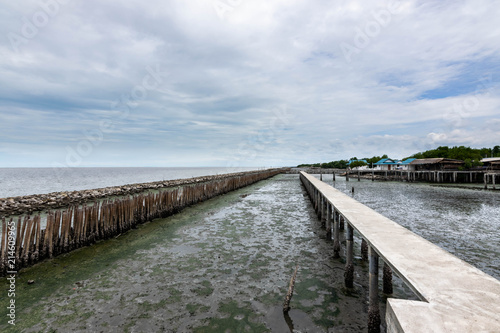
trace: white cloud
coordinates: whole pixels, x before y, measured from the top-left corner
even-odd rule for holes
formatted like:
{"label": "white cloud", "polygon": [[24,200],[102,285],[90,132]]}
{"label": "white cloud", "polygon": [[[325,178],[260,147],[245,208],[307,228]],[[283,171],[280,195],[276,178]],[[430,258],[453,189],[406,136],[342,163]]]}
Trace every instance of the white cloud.
{"label": "white cloud", "polygon": [[[49,21],[15,51],[8,39],[9,33],[23,34],[23,18],[30,20],[42,9],[37,1],[4,2],[0,22],[0,89],[1,145],[9,154],[0,158],[0,164],[28,163],[20,155],[38,152],[41,145],[45,154],[37,156],[37,166],[63,160],[66,147],[85,140],[85,133],[98,129],[103,121],[113,122],[113,127],[104,133],[102,143],[83,159],[83,165],[118,164],[129,155],[137,156],[137,166],[176,160],[157,156],[183,156],[174,163],[192,165],[228,163],[235,159],[244,164],[245,154],[252,165],[267,165],[270,160],[284,164],[390,153],[403,157],[434,144],[460,144],[478,146],[499,144],[495,128],[485,124],[496,124],[500,102],[499,80],[500,28],[496,23],[500,10],[494,1],[400,1],[398,11],[391,14],[387,2],[343,1],[249,1],[231,2],[231,8],[221,19],[211,1],[135,1],[69,2],[59,8]],[[150,90],[141,90],[148,67],[159,67],[163,73],[160,86]],[[269,124],[274,118],[272,110],[284,105],[293,121],[270,131]],[[346,43],[353,45],[364,38],[368,41],[347,62],[339,45]],[[129,110],[112,108],[119,97],[135,94],[141,98],[129,98]],[[261,139],[272,131],[272,140]]]}

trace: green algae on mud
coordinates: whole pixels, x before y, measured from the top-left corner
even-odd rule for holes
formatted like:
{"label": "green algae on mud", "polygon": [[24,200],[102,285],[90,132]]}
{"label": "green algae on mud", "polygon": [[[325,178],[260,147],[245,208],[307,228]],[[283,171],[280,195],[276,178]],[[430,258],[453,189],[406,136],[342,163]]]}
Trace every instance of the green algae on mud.
{"label": "green algae on mud", "polygon": [[[295,175],[281,175],[186,209],[179,214],[145,224],[118,237],[39,264],[21,272],[18,279],[18,318],[16,330],[30,332],[57,330],[62,331],[101,331],[120,332],[124,331],[173,332],[259,332],[288,330],[290,322],[298,329],[322,332],[333,326],[337,329],[356,331],[366,323],[366,309],[360,300],[338,291],[343,285],[342,262],[334,259],[331,244],[322,239],[324,235]],[[289,321],[282,315],[281,304],[286,293],[291,272],[298,263],[299,268]],[[359,294],[364,295],[366,291],[364,285],[358,285]],[[26,285],[29,279],[36,280],[34,285]]]}

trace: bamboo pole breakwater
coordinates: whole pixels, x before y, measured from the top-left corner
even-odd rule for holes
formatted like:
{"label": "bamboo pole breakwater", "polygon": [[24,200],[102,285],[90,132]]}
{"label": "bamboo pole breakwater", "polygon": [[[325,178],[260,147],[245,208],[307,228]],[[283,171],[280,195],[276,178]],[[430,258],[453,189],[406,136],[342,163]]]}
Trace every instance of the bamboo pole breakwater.
{"label": "bamboo pole breakwater", "polygon": [[159,189],[156,193],[148,191],[120,197],[110,198],[81,205],[73,205],[60,210],[49,210],[46,214],[45,228],[42,229],[41,214],[12,217],[2,217],[1,222],[0,255],[0,275],[4,275],[9,271],[17,271],[24,267],[31,265],[43,259],[53,257],[93,243],[97,241],[114,237],[142,223],[158,218],[163,218],[178,212],[186,207],[246,186],[282,173],[285,169],[267,169],[267,170],[203,177],[194,180],[174,181],[177,186]]}
{"label": "bamboo pole breakwater", "polygon": [[500,281],[470,265],[442,249],[316,178],[302,171],[299,177],[314,205],[320,201],[331,207],[325,210],[332,213],[334,242],[333,251],[335,257],[340,254],[339,222],[341,217],[346,225],[346,287],[351,287],[349,280],[353,261],[352,237],[354,231],[365,241],[368,248],[369,266],[369,294],[368,327],[369,332],[380,332],[380,317],[378,303],[379,260],[383,260],[383,293],[392,293],[392,273],[396,274],[410,287],[421,301],[416,301],[388,298],[385,316],[388,332],[500,332]]}

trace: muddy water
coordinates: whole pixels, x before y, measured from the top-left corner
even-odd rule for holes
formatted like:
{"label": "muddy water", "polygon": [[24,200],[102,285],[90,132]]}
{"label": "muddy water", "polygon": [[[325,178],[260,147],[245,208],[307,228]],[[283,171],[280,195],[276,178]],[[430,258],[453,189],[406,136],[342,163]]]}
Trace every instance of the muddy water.
{"label": "muddy water", "polygon": [[[18,276],[16,293],[17,319],[16,328],[0,326],[0,331],[49,332],[293,332],[366,332],[367,312],[367,266],[356,258],[355,290],[344,290],[343,285],[343,262],[332,258],[332,243],[325,241],[325,232],[321,229],[296,175],[280,175],[273,178],[189,208],[172,217],[153,221],[112,240],[102,242],[26,269]],[[299,266],[289,317],[284,317],[281,308],[295,265]],[[396,291],[404,294],[396,280]],[[0,311],[1,318],[6,318],[4,310]],[[27,280],[35,280],[34,284],[28,285]],[[2,309],[6,298],[2,295]]]}

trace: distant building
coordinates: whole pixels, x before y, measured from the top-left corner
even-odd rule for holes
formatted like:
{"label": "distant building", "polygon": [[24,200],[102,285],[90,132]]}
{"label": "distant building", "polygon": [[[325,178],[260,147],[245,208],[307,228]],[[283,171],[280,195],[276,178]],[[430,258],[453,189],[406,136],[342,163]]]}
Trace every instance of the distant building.
{"label": "distant building", "polygon": [[432,171],[453,170],[458,170],[459,167],[464,165],[464,161],[452,159],[442,158],[428,158],[426,159],[416,159],[410,162],[410,166],[416,171]]}
{"label": "distant building", "polygon": [[485,158],[480,161],[482,162],[484,167],[488,170],[500,170],[500,157],[495,157],[491,158]]}
{"label": "distant building", "polygon": [[373,164],[374,169],[377,170],[397,170],[398,162],[399,161],[388,158],[384,158]]}
{"label": "distant building", "polygon": [[413,158],[409,158],[403,161],[399,161],[398,165],[398,169],[400,170],[407,171],[413,171],[415,170],[415,166],[410,163],[417,159]]}

